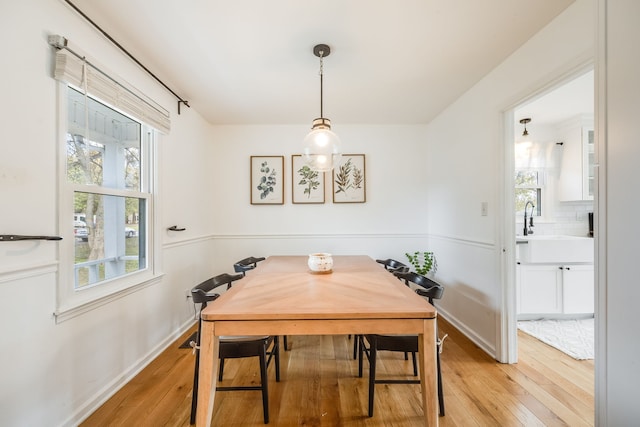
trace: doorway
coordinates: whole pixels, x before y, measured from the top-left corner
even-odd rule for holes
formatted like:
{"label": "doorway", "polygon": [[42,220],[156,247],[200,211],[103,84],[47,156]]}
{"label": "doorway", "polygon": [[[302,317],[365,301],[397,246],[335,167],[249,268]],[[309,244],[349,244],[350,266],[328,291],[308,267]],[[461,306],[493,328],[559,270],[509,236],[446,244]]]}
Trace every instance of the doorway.
{"label": "doorway", "polygon": [[[518,321],[543,317],[558,320],[593,318],[594,305],[593,244],[593,230],[592,213],[594,209],[593,184],[594,73],[592,64],[575,72],[548,89],[533,95],[506,113],[509,157],[506,163],[507,182],[514,183],[507,190],[505,218],[511,217],[511,221],[504,221],[515,229],[505,230],[505,236],[515,236],[512,249],[514,265],[507,268],[511,291],[507,293],[509,319],[507,329],[507,360],[514,363],[518,358]],[[575,239],[586,246],[590,244],[591,252],[584,255],[592,258],[552,258],[553,251],[548,251],[548,259],[532,259],[533,248],[538,248],[543,240]],[[541,241],[530,244],[534,240]]]}

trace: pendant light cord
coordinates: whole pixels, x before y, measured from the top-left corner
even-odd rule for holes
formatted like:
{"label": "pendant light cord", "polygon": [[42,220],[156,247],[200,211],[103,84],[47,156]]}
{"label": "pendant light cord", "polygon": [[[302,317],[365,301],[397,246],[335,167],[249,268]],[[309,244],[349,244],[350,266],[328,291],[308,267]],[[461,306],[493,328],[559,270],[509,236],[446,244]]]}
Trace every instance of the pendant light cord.
{"label": "pendant light cord", "polygon": [[324,118],[323,109],[323,55],[324,51],[320,51],[320,93],[320,118]]}

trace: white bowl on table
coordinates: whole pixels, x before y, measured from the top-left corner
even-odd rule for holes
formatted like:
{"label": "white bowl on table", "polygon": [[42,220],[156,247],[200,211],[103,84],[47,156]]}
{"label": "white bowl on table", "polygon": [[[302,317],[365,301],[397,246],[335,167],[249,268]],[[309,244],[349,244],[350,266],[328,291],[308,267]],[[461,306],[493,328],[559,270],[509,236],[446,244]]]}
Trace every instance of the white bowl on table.
{"label": "white bowl on table", "polygon": [[308,262],[308,266],[312,274],[328,274],[332,272],[333,262],[332,255],[329,253],[313,253],[309,255]]}

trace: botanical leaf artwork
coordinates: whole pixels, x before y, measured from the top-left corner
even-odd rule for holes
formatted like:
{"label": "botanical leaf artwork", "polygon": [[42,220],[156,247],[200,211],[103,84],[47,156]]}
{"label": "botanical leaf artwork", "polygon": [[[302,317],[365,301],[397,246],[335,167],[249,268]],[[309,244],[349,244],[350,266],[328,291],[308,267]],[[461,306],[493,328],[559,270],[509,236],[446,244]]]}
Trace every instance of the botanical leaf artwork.
{"label": "botanical leaf artwork", "polygon": [[335,181],[337,188],[335,192],[337,194],[341,192],[346,193],[350,189],[356,190],[358,189],[362,189],[364,178],[363,170],[354,166],[350,157],[347,162],[339,167]]}
{"label": "botanical leaf artwork", "polygon": [[365,154],[342,154],[343,163],[339,166],[336,166],[333,172],[333,203],[366,203],[366,183]]}
{"label": "botanical leaf artwork", "polygon": [[274,188],[276,184],[276,170],[270,168],[267,161],[261,163],[260,173],[264,174],[260,177],[260,181],[257,188],[260,192],[260,199],[265,199],[270,193],[274,192]]}
{"label": "botanical leaf artwork", "polygon": [[338,171],[336,174],[335,182],[337,186],[336,194],[342,192],[346,193],[346,192],[351,186],[350,176],[353,167],[351,158],[346,163],[340,166]]}
{"label": "botanical leaf artwork", "polygon": [[320,184],[318,177],[319,175],[318,171],[313,171],[308,165],[304,165],[296,172],[301,176],[301,180],[297,184],[301,186],[305,186],[303,194],[306,194],[308,198],[310,198],[313,190],[317,190]]}
{"label": "botanical leaf artwork", "polygon": [[362,170],[354,167],[353,174],[353,188],[356,189],[361,189],[363,184],[364,176]]}

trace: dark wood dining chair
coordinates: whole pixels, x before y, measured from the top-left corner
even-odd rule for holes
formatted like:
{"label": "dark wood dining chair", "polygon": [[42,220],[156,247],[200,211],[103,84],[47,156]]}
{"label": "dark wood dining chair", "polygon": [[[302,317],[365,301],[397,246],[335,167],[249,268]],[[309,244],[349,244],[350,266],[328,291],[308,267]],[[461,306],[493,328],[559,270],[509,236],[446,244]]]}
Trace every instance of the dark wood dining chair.
{"label": "dark wood dining chair", "polygon": [[376,259],[376,263],[377,262],[383,265],[386,270],[392,273],[399,272],[409,272],[410,267],[403,263],[399,261],[392,259],[386,259],[384,260],[380,259]]}
{"label": "dark wood dining chair", "polygon": [[[224,360],[231,358],[258,357],[260,365],[260,376],[261,380],[259,386],[217,386],[216,391],[258,390],[262,390],[264,424],[269,424],[268,384],[267,369],[272,360],[275,359],[275,371],[276,381],[280,381],[279,336],[236,336],[230,337],[220,336],[219,354],[220,362],[218,380],[223,381]],[[231,275],[224,273],[209,279],[192,288],[191,293],[194,304],[200,304],[200,313],[211,302],[217,299],[220,295],[211,291],[226,284],[228,289],[233,282],[243,278],[243,274]],[[191,343],[196,356],[194,373],[192,403],[190,423],[194,425],[197,406],[198,382],[198,376],[200,356],[201,329],[202,321],[200,317],[195,343]]]}
{"label": "dark wood dining chair", "polygon": [[[402,273],[409,272],[410,267],[403,263],[394,259],[376,259],[376,262],[382,264],[386,270],[393,274],[398,273]],[[358,353],[358,347],[360,340],[360,335],[354,335],[353,352],[353,359],[356,360]],[[405,359],[407,359],[407,354],[405,354]]]}
{"label": "dark wood dining chair", "polygon": [[[413,375],[418,376],[415,355],[418,350],[418,335],[390,335],[366,334],[359,336],[359,377],[363,376],[363,356],[366,356],[369,362],[369,392],[368,413],[369,417],[373,417],[375,384],[420,384],[420,379],[376,379],[376,363],[379,351],[387,351],[412,353],[413,359]],[[404,280],[406,285],[410,287],[410,282],[420,286],[414,292],[424,297],[432,304],[434,300],[442,298],[445,289],[433,280],[413,272],[396,272],[395,274],[399,279]],[[437,349],[436,353],[437,385],[440,416],[444,416],[445,412],[440,364],[440,354],[442,342],[438,337],[436,322],[436,339]]]}
{"label": "dark wood dining chair", "polygon": [[252,269],[256,268],[258,262],[265,260],[265,257],[249,257],[234,263],[234,270],[236,273],[240,273],[244,276],[246,272]]}

